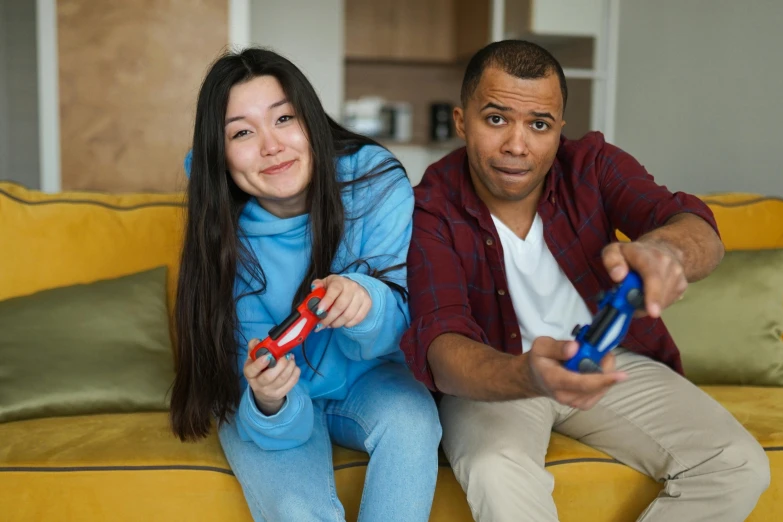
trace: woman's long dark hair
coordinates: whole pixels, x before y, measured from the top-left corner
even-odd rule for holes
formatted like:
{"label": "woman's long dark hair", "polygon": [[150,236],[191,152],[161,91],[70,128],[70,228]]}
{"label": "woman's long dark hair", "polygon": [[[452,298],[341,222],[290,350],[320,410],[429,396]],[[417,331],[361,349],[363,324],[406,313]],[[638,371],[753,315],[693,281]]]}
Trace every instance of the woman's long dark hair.
{"label": "woman's long dark hair", "polygon": [[[341,195],[346,186],[337,180],[336,160],[375,142],[341,127],[326,114],[311,84],[296,66],[276,53],[252,47],[239,53],[227,52],[213,64],[202,85],[198,98],[192,152],[191,172],[187,192],[187,220],[178,283],[175,312],[177,347],[176,376],[172,391],[170,412],[173,431],[181,440],[194,440],[208,435],[213,415],[221,423],[236,411],[240,399],[236,301],[234,289],[238,268],[242,267],[257,284],[252,293],[265,292],[266,279],[258,259],[240,240],[239,217],[250,196],[238,188],[228,172],[225,155],[224,121],[231,87],[260,76],[271,75],[279,81],[309,139],[313,173],[307,195],[312,246],[309,268],[292,301],[292,306],[307,294],[312,280],[329,276],[344,231],[346,218]],[[389,158],[354,181],[361,183],[393,171],[402,173],[400,180],[406,177],[397,159]],[[374,271],[366,261],[358,261],[366,265],[370,274],[379,277],[399,266]],[[399,285],[387,281],[396,290],[405,293]],[[385,184],[389,188],[399,180],[395,179]]]}

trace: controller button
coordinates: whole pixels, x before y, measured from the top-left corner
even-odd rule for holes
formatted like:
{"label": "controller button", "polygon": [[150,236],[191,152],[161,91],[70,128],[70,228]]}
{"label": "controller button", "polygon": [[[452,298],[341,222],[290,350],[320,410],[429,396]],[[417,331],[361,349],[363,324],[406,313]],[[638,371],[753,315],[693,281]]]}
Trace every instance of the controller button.
{"label": "controller button", "polygon": [[589,359],[583,359],[578,365],[580,373],[602,373],[601,369],[596,363]]}
{"label": "controller button", "polygon": [[643,307],[644,301],[644,297],[641,291],[635,288],[629,290],[626,296],[628,303],[635,308],[639,309]]}

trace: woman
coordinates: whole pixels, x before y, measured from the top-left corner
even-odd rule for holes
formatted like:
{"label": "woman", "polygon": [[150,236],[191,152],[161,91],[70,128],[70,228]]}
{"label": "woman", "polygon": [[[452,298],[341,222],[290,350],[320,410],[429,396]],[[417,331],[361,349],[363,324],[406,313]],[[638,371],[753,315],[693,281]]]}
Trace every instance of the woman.
{"label": "woman", "polygon": [[[404,171],[390,153],[370,140],[345,130],[326,115],[309,80],[287,59],[267,50],[251,49],[222,56],[210,69],[199,93],[192,153],[189,159],[188,218],[178,286],[176,312],[179,358],[171,405],[173,430],[183,441],[207,436],[212,418],[217,418],[220,441],[256,521],[344,520],[344,510],[336,496],[331,449],[332,442],[370,454],[359,517],[360,521],[428,520],[437,474],[437,450],[441,433],[436,408],[429,392],[407,370],[398,343],[409,323],[404,262],[410,238],[414,196]],[[320,307],[329,312],[305,342],[270,368],[267,356],[251,361],[247,352],[316,286],[326,288]]]}

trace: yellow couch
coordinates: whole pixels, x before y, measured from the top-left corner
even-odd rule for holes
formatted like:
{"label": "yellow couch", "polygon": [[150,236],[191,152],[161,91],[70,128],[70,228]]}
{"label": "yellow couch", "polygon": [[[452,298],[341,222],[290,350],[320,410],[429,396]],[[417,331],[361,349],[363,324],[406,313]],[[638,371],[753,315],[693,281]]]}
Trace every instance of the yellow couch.
{"label": "yellow couch", "polygon": [[[0,520],[19,521],[87,520],[136,521],[177,520],[250,521],[240,487],[233,476],[214,434],[202,443],[181,443],[170,434],[166,412],[31,419],[0,424]],[[50,288],[121,276],[161,265],[169,266],[169,305],[173,299],[183,214],[182,195],[112,195],[88,193],[41,194],[11,183],[0,183],[0,301]],[[546,461],[556,480],[554,495],[562,521],[632,521],[657,494],[662,486],[597,451],[555,434]],[[783,521],[783,389],[714,385],[703,388],[724,405],[753,433],[767,450],[772,470],[772,483],[749,520],[759,522]],[[783,201],[736,194],[709,197],[728,249],[783,248]],[[356,518],[368,455],[336,447],[334,462],[339,495],[345,505],[348,521]],[[445,522],[470,521],[471,517],[465,498],[448,465],[442,462],[431,520]]]}

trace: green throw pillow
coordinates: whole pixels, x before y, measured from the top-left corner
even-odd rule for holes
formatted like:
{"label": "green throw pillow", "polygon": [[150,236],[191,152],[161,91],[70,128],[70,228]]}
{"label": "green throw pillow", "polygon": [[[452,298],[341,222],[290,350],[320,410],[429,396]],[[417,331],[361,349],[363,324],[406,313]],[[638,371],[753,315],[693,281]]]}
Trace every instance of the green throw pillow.
{"label": "green throw pillow", "polygon": [[162,410],[167,410],[167,395],[174,373],[166,300],[166,267],[162,267],[110,280],[49,290],[0,302],[0,422],[55,416]]}
{"label": "green throw pillow", "polygon": [[705,279],[690,285],[683,298],[663,312],[662,317],[680,350],[686,376],[696,384],[783,386],[783,260],[783,250],[728,251],[719,267]]}

